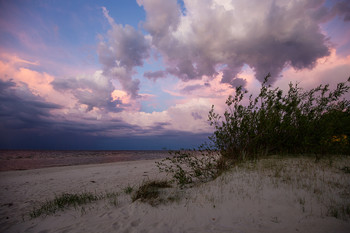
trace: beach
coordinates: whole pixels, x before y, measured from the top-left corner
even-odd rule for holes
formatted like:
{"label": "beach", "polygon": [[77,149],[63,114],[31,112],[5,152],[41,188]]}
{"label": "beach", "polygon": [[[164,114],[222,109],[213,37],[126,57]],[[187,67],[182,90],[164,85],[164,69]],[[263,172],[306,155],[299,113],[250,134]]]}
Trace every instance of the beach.
{"label": "beach", "polygon": [[[239,165],[212,181],[181,189],[174,184],[172,188],[165,189],[163,192],[175,198],[155,206],[137,200],[133,202],[131,198],[132,194],[125,193],[126,187],[132,187],[134,191],[144,182],[151,180],[160,180],[169,179],[165,173],[159,173],[154,160],[144,160],[113,163],[45,168],[20,171],[8,171],[0,173],[0,199],[1,203],[0,218],[0,232],[171,232],[350,232],[349,209],[350,211],[350,175],[342,168],[350,166],[350,159],[346,157],[329,161],[324,159],[317,163],[311,158],[271,158]],[[113,200],[107,198],[86,204],[68,208],[50,215],[43,215],[33,219],[28,215],[33,209],[63,193],[80,193],[88,192],[97,194],[115,193]]]}

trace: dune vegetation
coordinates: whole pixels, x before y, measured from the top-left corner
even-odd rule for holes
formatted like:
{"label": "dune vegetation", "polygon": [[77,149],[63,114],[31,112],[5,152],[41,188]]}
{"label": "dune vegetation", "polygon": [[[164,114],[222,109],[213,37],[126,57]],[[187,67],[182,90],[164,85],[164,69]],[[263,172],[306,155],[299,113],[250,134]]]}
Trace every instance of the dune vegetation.
{"label": "dune vegetation", "polygon": [[349,155],[350,149],[349,139],[350,135],[350,101],[343,96],[350,90],[349,84],[350,78],[345,82],[339,83],[334,90],[330,90],[329,85],[320,85],[306,92],[296,84],[289,83],[289,90],[285,93],[279,88],[273,88],[267,84],[270,76],[267,74],[259,92],[255,97],[242,87],[237,88],[234,96],[229,96],[226,102],[227,108],[223,116],[214,112],[214,105],[209,113],[209,122],[215,129],[209,143],[202,145],[198,150],[173,152],[173,156],[156,163],[160,170],[172,175],[173,179],[182,185],[199,181],[207,181],[215,178],[234,164],[244,161],[254,160],[273,155],[302,155],[315,156],[315,162],[330,155]]}

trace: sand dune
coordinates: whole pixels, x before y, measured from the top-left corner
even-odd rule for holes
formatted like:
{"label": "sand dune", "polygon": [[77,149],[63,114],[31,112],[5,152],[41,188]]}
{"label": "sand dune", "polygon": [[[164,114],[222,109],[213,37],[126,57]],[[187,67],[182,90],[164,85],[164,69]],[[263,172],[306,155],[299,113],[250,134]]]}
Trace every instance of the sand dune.
{"label": "sand dune", "polygon": [[[171,188],[164,191],[165,195],[170,194],[178,197],[173,201],[169,201],[155,207],[139,201],[132,202],[130,195],[123,192],[125,187],[134,185],[134,190],[144,180],[165,178],[165,174],[159,174],[153,160],[94,165],[51,168],[23,171],[0,172],[0,192],[0,232],[164,232],[350,232],[350,174],[343,172],[341,168],[350,166],[350,158],[335,159],[332,163],[327,160],[316,163],[310,158],[297,158],[281,159],[271,158],[252,163],[247,163],[234,168],[214,181],[184,189]],[[34,207],[62,193],[79,193],[81,192],[101,193],[106,192],[119,192],[116,202],[112,203],[107,199],[58,212],[52,215],[30,219],[28,214]]]}

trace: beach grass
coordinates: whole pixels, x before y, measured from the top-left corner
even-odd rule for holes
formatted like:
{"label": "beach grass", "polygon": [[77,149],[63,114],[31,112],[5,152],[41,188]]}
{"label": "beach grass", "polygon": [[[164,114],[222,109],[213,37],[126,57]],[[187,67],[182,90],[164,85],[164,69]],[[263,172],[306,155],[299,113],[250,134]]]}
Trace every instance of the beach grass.
{"label": "beach grass", "polygon": [[135,189],[131,186],[129,185],[123,189],[124,193],[127,194],[131,194],[134,190]]}
{"label": "beach grass", "polygon": [[140,200],[142,202],[146,202],[152,205],[153,206],[155,206],[165,201],[164,200],[164,199],[160,197],[161,193],[160,191],[161,189],[170,188],[172,187],[169,181],[165,180],[153,180],[149,181],[146,181],[142,184],[140,185],[136,191],[132,196],[132,201]]}
{"label": "beach grass", "polygon": [[64,193],[55,197],[53,200],[50,200],[45,202],[38,208],[34,208],[30,214],[29,214],[31,218],[36,218],[45,215],[55,214],[57,212],[73,206],[74,207],[80,206],[85,204],[94,202],[102,198],[101,197],[101,196],[88,192],[77,194]]}
{"label": "beach grass", "polygon": [[118,197],[123,193],[127,195],[131,195],[132,201],[140,200],[141,202],[148,203],[152,206],[156,206],[167,201],[170,202],[178,201],[181,197],[178,195],[169,195],[165,198],[166,197],[161,197],[161,189],[170,188],[172,187],[169,181],[165,180],[151,180],[149,181],[145,181],[139,186],[137,190],[134,190],[134,187],[129,185],[122,189],[123,192],[119,192],[112,191],[106,192],[99,194],[94,194],[90,192],[85,192],[77,194],[65,193],[58,195],[53,199],[40,204],[40,207],[34,207],[32,211],[29,214],[30,218],[36,218],[42,216],[53,215],[59,211],[63,211],[71,207],[77,208],[97,201],[107,199],[111,205],[117,207],[119,202],[118,201]]}

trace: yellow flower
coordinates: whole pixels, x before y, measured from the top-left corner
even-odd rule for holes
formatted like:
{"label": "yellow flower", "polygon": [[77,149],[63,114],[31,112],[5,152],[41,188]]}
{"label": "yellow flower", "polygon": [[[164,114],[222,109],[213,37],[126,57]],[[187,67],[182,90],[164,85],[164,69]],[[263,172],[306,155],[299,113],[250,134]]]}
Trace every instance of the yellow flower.
{"label": "yellow flower", "polygon": [[341,134],[343,135],[339,135],[333,136],[331,141],[334,143],[334,142],[338,142],[342,144],[348,144],[348,140],[347,135]]}

